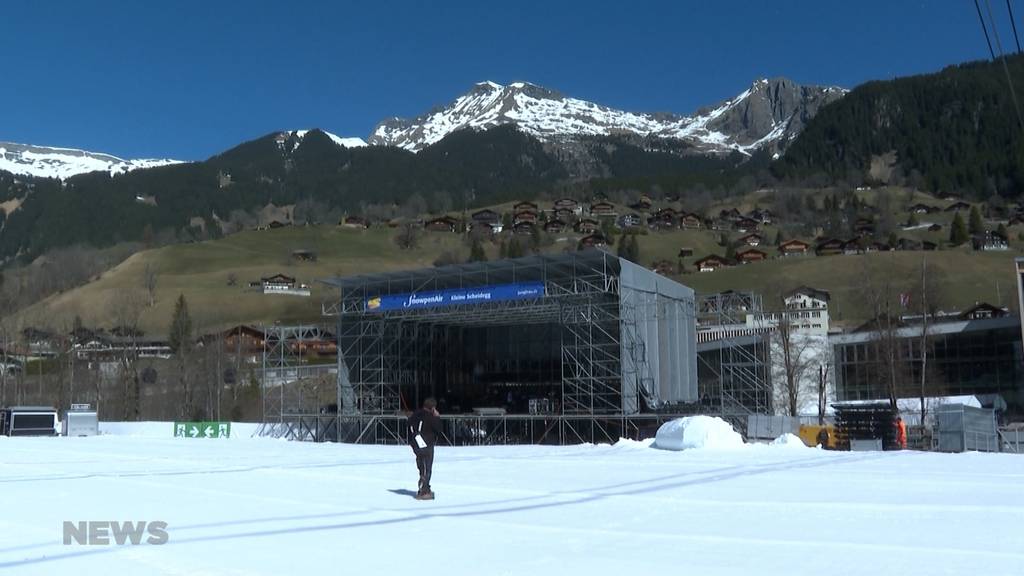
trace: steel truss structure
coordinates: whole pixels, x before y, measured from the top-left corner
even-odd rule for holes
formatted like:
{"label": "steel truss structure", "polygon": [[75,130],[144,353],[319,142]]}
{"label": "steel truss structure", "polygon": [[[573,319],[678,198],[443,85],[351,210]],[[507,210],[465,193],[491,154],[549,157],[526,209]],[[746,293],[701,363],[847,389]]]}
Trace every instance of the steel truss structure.
{"label": "steel truss structure", "polygon": [[[427,395],[438,395],[437,386],[466,367],[457,365],[459,352],[476,344],[470,339],[481,330],[540,331],[546,342],[519,342],[523,346],[551,344],[553,373],[538,377],[557,397],[557,413],[544,415],[444,416],[451,444],[531,442],[536,443],[613,442],[621,437],[635,437],[645,426],[669,417],[638,413],[643,399],[648,407],[658,401],[656,369],[650,365],[648,345],[653,320],[674,306],[673,319],[694,319],[692,291],[686,302],[674,298],[687,289],[632,264],[630,289],[620,287],[620,274],[627,264],[607,252],[593,250],[554,256],[539,255],[519,259],[325,280],[338,291],[338,298],[324,304],[323,314],[335,319],[338,350],[336,377],[338,414],[324,414],[288,392],[265,386],[265,418],[260,434],[301,440],[382,443],[404,443],[404,413]],[[543,297],[409,309],[371,309],[367,302],[382,295],[416,294],[438,290],[484,287],[524,282],[543,283]],[[288,348],[277,344],[303,335],[286,329],[266,348],[265,372],[302,366],[300,360],[288,357]],[[506,362],[516,371],[536,359],[517,358],[513,350],[511,358],[487,358],[488,362]],[[671,283],[678,288],[672,297],[655,298],[661,283]]]}
{"label": "steel truss structure", "polygon": [[750,292],[725,292],[700,297],[697,302],[698,324],[702,330],[713,331],[712,337],[699,346],[698,360],[701,376],[699,380],[702,400],[722,416],[740,422],[749,414],[773,414],[770,351],[770,330],[744,330],[747,314],[759,315],[762,311],[761,296]]}
{"label": "steel truss structure", "polygon": [[[619,368],[621,348],[617,257],[596,250],[584,256],[556,257],[532,257],[488,265],[479,263],[398,274],[332,280],[341,292],[339,300],[324,306],[325,315],[336,317],[340,356],[344,358],[355,395],[355,413],[362,415],[388,415],[407,408],[419,398],[402,399],[401,390],[430,381],[429,372],[445,361],[445,347],[458,346],[464,328],[501,325],[559,325],[564,328],[561,338],[561,395],[564,414],[614,414],[622,412],[621,374]],[[453,287],[484,286],[528,280],[540,279],[546,292],[543,298],[406,310],[367,311],[366,301],[383,293],[407,292],[414,293]],[[425,395],[435,390],[421,390]]]}
{"label": "steel truss structure", "polygon": [[[340,403],[334,383],[337,370],[336,365],[312,363],[308,351],[312,345],[334,341],[334,335],[320,326],[308,325],[284,326],[275,325],[260,327],[266,335],[262,360],[261,400],[264,423],[279,423],[284,421],[286,415],[320,413],[325,403],[325,394],[329,394],[329,403]],[[325,390],[324,383],[330,383],[330,391]]]}

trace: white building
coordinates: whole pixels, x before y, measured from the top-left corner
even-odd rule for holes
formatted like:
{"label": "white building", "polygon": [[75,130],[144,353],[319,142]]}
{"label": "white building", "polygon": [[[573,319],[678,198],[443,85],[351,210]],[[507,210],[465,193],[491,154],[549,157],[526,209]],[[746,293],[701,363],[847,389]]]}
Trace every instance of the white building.
{"label": "white building", "polygon": [[767,334],[771,343],[771,374],[776,413],[788,413],[785,360],[782,339],[779,332],[780,323],[785,319],[791,329],[789,342],[791,359],[797,373],[799,408],[800,415],[816,415],[818,407],[818,389],[821,372],[827,370],[826,387],[826,401],[834,401],[834,377],[832,369],[831,349],[828,338],[830,328],[829,305],[830,295],[827,291],[805,286],[801,286],[783,296],[784,309],[776,312],[765,312],[753,305],[742,312],[744,323],[698,327],[698,343],[722,338],[761,334]]}

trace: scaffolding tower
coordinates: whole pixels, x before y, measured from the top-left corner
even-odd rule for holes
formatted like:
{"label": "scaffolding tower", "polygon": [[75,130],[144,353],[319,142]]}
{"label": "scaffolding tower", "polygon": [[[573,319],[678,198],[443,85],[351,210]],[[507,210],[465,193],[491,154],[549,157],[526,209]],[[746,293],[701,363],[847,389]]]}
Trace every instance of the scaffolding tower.
{"label": "scaffolding tower", "polygon": [[[436,395],[437,373],[447,371],[450,353],[473,343],[463,341],[473,329],[515,326],[536,326],[558,330],[552,341],[557,343],[558,373],[552,375],[552,389],[558,390],[559,410],[551,425],[558,430],[542,430],[541,437],[558,437],[573,441],[614,441],[628,428],[624,419],[639,412],[642,406],[656,406],[663,396],[679,395],[678,387],[660,386],[651,358],[665,353],[667,344],[648,346],[662,333],[672,333],[678,341],[680,329],[657,324],[666,318],[680,322],[689,320],[691,349],[694,314],[692,291],[605,252],[596,250],[555,256],[541,255],[503,261],[333,279],[326,282],[338,290],[338,297],[324,304],[323,315],[335,319],[338,348],[337,377],[339,415],[336,433],[344,440],[371,442],[402,442],[403,433],[394,417],[418,405],[423,395]],[[526,281],[544,286],[540,297],[418,308],[371,305],[383,295],[429,294],[433,291],[517,284]],[[663,363],[664,380],[678,379],[678,359]],[[632,285],[623,289],[619,277],[628,266]],[[693,400],[697,399],[695,363],[687,364],[693,371]]]}
{"label": "scaffolding tower", "polygon": [[[318,362],[319,357],[311,352],[316,347],[331,346],[335,340],[335,336],[323,327],[315,325],[272,325],[260,327],[266,336],[262,358],[260,388],[264,430],[260,430],[261,435],[291,435],[284,429],[291,416],[298,414],[317,414],[325,411],[325,400],[335,403],[341,402],[338,396],[340,389],[334,386],[336,365]],[[331,383],[329,394],[325,387],[325,383]]]}
{"label": "scaffolding tower", "polygon": [[752,315],[756,318],[763,313],[761,296],[755,293],[730,291],[721,293],[699,296],[697,301],[698,329],[703,338],[702,351],[698,355],[701,371],[705,375],[700,381],[701,396],[703,401],[723,417],[744,427],[747,414],[773,414],[770,351],[771,327],[747,325],[747,316]]}

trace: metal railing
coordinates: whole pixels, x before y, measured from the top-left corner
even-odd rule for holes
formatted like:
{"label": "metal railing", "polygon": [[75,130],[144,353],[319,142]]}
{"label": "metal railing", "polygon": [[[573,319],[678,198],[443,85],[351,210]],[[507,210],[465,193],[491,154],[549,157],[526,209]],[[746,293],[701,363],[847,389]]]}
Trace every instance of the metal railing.
{"label": "metal railing", "polygon": [[998,434],[1000,441],[1000,446],[1004,449],[1001,451],[1019,454],[1024,454],[1024,428],[1017,427],[1011,428],[1005,427],[998,430]]}
{"label": "metal railing", "polygon": [[[613,443],[622,438],[635,439],[652,438],[662,423],[682,416],[673,414],[645,414],[632,416],[546,415],[506,415],[500,416],[442,415],[443,436],[439,444],[451,446],[538,444],[561,445],[587,443]],[[262,423],[255,435],[302,441],[402,445],[408,443],[406,415],[306,415],[284,415],[281,422]]]}

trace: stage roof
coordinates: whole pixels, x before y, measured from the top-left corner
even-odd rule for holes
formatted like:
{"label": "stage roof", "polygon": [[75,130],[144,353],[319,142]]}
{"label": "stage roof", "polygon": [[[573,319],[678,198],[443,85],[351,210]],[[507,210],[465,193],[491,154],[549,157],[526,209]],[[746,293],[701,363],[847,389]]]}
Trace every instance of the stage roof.
{"label": "stage roof", "polygon": [[583,251],[560,254],[542,254],[513,259],[460,264],[437,267],[322,279],[323,283],[341,290],[343,297],[348,297],[348,293],[355,292],[365,296],[375,296],[469,287],[531,282],[567,281],[573,278],[603,275],[614,276],[620,272],[619,257],[596,248]]}

